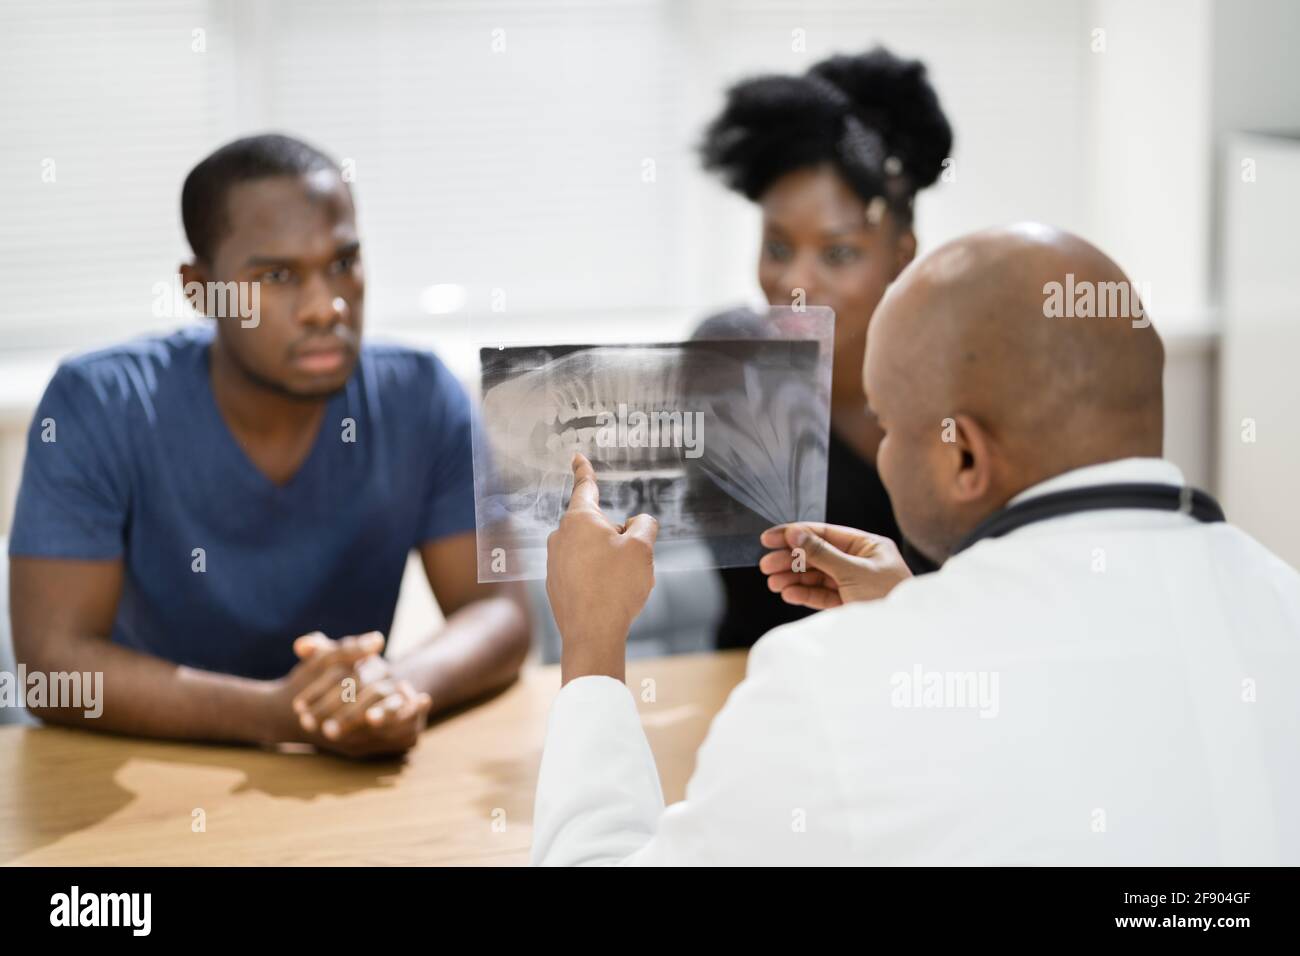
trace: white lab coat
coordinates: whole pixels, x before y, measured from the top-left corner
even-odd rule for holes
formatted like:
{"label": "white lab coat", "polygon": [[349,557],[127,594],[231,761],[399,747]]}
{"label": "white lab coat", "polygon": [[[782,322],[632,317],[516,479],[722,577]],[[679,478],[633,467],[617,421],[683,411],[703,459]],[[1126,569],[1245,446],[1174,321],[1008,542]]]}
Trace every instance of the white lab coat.
{"label": "white lab coat", "polygon": [[[533,861],[544,864],[1300,864],[1300,575],[1239,529],[1171,512],[1119,510],[1066,515],[979,542],[933,574],[902,583],[886,599],[822,612],[769,633],[752,648],[746,676],[713,722],[683,801],[664,809],[656,768],[631,693],[622,683],[601,676],[575,679],[560,691],[551,713],[535,803]],[[1016,498],[1092,484],[1124,482],[1184,483],[1177,467],[1157,459],[1128,459],[1076,470],[1035,486]]]}

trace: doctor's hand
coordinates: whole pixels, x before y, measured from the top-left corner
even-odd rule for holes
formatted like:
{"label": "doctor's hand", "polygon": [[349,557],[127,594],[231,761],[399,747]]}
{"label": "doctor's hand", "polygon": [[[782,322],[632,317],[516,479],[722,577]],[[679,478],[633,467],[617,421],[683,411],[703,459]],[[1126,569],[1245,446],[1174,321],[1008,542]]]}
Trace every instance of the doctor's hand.
{"label": "doctor's hand", "polygon": [[763,533],[760,540],[765,547],[783,549],[770,552],[760,560],[759,568],[768,578],[769,589],[779,594],[786,603],[818,609],[837,607],[841,604],[882,598],[900,582],[912,576],[895,543],[887,537],[842,526],[817,523],[799,523],[774,527]]}
{"label": "doctor's hand", "polygon": [[641,513],[618,526],[601,513],[594,470],[586,458],[578,453],[573,458],[574,486],[569,506],[547,544],[547,593],[562,640],[562,684],[585,675],[605,675],[623,681],[628,629],[647,601],[654,584],[653,549],[659,527],[654,517]]}

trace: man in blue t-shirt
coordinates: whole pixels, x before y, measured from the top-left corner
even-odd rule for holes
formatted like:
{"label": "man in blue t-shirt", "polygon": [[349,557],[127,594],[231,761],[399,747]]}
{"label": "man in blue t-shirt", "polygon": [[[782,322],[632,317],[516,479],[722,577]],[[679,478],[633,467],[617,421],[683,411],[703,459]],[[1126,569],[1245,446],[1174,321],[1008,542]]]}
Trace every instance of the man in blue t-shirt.
{"label": "man in blue t-shirt", "polygon": [[[16,655],[33,672],[103,672],[103,708],[98,718],[54,700],[35,710],[49,721],[146,736],[262,743],[302,741],[348,756],[394,755],[413,746],[429,712],[458,705],[511,682],[526,655],[529,625],[520,592],[477,584],[469,399],[435,355],[405,348],[361,344],[364,283],[352,196],[335,162],[314,148],[287,137],[268,135],[239,140],[216,151],[191,171],[182,191],[182,216],[194,258],[181,269],[186,294],[211,323],[71,359],[58,368],[32,424],[10,545],[12,614]],[[395,662],[378,655],[393,617],[404,566],[416,548],[447,623],[436,637]]]}

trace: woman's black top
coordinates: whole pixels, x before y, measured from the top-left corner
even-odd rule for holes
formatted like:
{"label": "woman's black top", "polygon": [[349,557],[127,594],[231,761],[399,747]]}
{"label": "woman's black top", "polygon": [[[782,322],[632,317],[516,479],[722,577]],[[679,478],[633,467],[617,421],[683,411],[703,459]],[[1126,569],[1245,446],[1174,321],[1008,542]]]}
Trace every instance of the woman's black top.
{"label": "woman's black top", "polygon": [[[831,429],[828,443],[826,522],[864,530],[890,537],[897,543],[913,573],[926,573],[936,566],[902,540],[889,498],[874,466],[863,458]],[[724,589],[725,609],[717,631],[716,644],[719,649],[751,647],[766,631],[816,612],[809,609],[787,604],[767,587],[766,577],[755,567],[724,568],[719,571]],[[705,320],[696,331],[695,338],[748,337],[754,334],[754,325],[762,320],[750,310],[734,310]]]}

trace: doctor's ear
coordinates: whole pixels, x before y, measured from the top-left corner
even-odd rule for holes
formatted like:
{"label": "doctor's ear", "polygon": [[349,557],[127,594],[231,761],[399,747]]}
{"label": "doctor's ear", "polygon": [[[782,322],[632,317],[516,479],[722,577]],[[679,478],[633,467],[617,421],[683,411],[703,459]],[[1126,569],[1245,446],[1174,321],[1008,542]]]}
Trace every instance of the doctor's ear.
{"label": "doctor's ear", "polygon": [[917,242],[915,234],[911,228],[905,228],[896,240],[894,248],[894,260],[891,281],[897,278],[902,272],[914,259],[917,251]]}
{"label": "doctor's ear", "polygon": [[969,502],[982,500],[989,492],[993,482],[994,467],[992,438],[984,427],[969,415],[959,414],[944,420],[942,438],[950,458],[953,494],[958,501]]}

